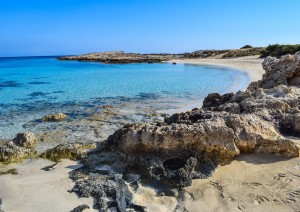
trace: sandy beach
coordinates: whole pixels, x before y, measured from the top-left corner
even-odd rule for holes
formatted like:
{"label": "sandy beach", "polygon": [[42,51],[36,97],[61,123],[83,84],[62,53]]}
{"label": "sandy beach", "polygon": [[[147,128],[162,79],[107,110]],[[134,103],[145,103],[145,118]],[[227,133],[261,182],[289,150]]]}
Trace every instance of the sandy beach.
{"label": "sandy beach", "polygon": [[257,81],[261,79],[261,78],[264,73],[262,66],[263,59],[259,58],[259,55],[255,56],[240,57],[231,59],[212,58],[204,59],[194,59],[176,60],[169,61],[172,62],[189,64],[200,65],[206,65],[219,66],[223,67],[236,69],[247,73],[249,78],[249,82]]}
{"label": "sandy beach", "polygon": [[13,175],[9,174],[0,176],[0,199],[2,199],[2,205],[0,205],[0,209],[4,211],[20,211],[24,212],[35,211],[70,211],[76,207],[83,204],[90,205],[91,209],[85,211],[96,211],[92,209],[93,202],[93,198],[78,198],[76,194],[67,192],[72,189],[74,185],[68,174],[71,170],[81,167],[81,165],[76,162],[68,160],[63,160],[48,171],[42,169],[56,163],[42,159],[33,159],[31,160],[26,160],[18,164],[11,164],[7,166],[0,166],[0,171],[5,171],[11,169],[17,169],[17,174]]}

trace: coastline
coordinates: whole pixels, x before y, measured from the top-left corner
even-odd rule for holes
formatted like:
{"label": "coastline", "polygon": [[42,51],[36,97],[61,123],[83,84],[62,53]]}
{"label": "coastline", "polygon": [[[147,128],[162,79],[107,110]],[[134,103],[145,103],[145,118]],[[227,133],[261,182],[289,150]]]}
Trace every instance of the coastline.
{"label": "coastline", "polygon": [[[260,80],[265,72],[262,67],[263,59],[259,58],[259,55],[254,56],[250,56],[228,59],[217,58],[199,59],[183,59],[171,60],[167,63],[175,63],[191,65],[208,66],[224,69],[233,69],[242,72],[246,74],[248,78],[248,82],[243,85],[242,91],[245,91],[249,84],[252,82]],[[203,99],[191,102],[190,102],[183,106],[176,109],[164,110],[157,111],[161,113],[171,114],[184,112],[192,109],[196,107],[201,107],[202,105]],[[236,87],[240,87],[242,85],[237,85],[237,83],[243,83],[238,79],[232,83],[234,84],[224,93],[229,93],[234,91]]]}
{"label": "coastline", "polygon": [[222,67],[234,69],[244,72],[248,75],[249,79],[249,83],[251,82],[260,80],[265,71],[264,71],[262,67],[262,63],[263,59],[259,58],[259,54],[255,56],[251,56],[241,57],[229,59],[214,58],[202,59],[187,59],[171,60],[167,62],[174,63],[180,63],[198,65],[204,65]]}

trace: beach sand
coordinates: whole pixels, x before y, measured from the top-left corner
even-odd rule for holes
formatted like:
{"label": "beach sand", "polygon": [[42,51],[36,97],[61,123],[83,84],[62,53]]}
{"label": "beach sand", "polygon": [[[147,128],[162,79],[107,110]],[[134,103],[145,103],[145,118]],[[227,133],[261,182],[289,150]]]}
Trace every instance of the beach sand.
{"label": "beach sand", "polygon": [[300,205],[300,158],[290,159],[272,155],[248,154],[243,154],[238,157],[228,165],[219,167],[213,175],[207,179],[201,179],[193,180],[192,186],[186,188],[179,192],[177,199],[173,197],[159,197],[152,188],[142,186],[135,191],[131,191],[136,195],[134,201],[138,204],[148,207],[149,211],[187,211],[192,212],[205,211],[205,212],[222,211],[299,211]]}
{"label": "beach sand", "polygon": [[[25,160],[24,162],[17,164],[11,164],[7,166],[0,167],[0,171],[16,168],[18,174],[14,175],[8,174],[0,176],[0,198],[3,202],[0,208],[4,211],[19,211],[26,212],[41,211],[45,212],[56,211],[70,211],[79,205],[86,204],[92,208],[93,202],[93,198],[78,198],[76,194],[67,191],[73,188],[74,184],[69,177],[68,173],[75,168],[79,168],[81,165],[76,162],[68,160],[63,160],[55,166],[53,170],[47,171],[41,169],[54,164],[54,162],[42,159]],[[96,211],[92,209],[87,211]]]}
{"label": "beach sand", "polygon": [[249,78],[249,83],[251,82],[260,80],[262,76],[265,72],[262,67],[262,65],[263,59],[259,58],[259,55],[255,56],[251,56],[243,57],[229,59],[207,58],[209,59],[194,59],[176,60],[168,61],[171,63],[175,62],[176,63],[192,64],[197,65],[206,65],[219,66],[223,67],[236,69],[247,73]]}

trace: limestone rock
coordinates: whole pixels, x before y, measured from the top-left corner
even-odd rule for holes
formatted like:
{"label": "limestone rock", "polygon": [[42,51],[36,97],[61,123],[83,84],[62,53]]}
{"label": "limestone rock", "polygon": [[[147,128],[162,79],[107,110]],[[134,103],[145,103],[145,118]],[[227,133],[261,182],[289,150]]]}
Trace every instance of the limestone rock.
{"label": "limestone rock", "polygon": [[46,158],[57,162],[58,161],[62,159],[78,160],[83,158],[85,155],[87,151],[87,150],[96,148],[96,145],[94,144],[74,143],[63,143],[65,144],[61,144],[52,149],[49,149],[47,150],[43,153],[41,155],[42,158]]}
{"label": "limestone rock", "polygon": [[62,113],[59,113],[55,114],[51,114],[47,115],[41,119],[44,121],[47,122],[58,122],[62,121],[67,118],[67,115]]}
{"label": "limestone rock", "polygon": [[16,144],[12,141],[9,142],[1,145],[0,146],[0,162],[7,163],[17,162],[23,159],[25,159],[35,154],[36,152],[31,148],[23,147],[15,145]]}
{"label": "limestone rock", "polygon": [[226,163],[242,152],[247,153],[255,152],[293,157],[299,157],[299,146],[287,136],[300,136],[300,88],[296,87],[300,68],[299,69],[300,52],[294,56],[285,56],[278,60],[274,58],[267,58],[263,63],[266,73],[261,81],[251,85],[245,92],[232,93],[221,95],[214,93],[205,98],[202,109],[194,109],[188,112],[175,114],[165,118],[164,122],[137,124],[130,124],[117,131],[106,140],[108,148],[118,153],[120,158],[127,163],[126,170],[142,173],[142,178],[162,182],[177,187],[182,187],[190,185],[193,178],[202,178],[208,176],[217,165]]}
{"label": "limestone rock", "polygon": [[24,147],[33,147],[36,141],[35,135],[31,132],[27,132],[25,133],[18,133],[16,137],[13,140],[13,141],[17,146]]}
{"label": "limestone rock", "polygon": [[295,86],[299,86],[300,84],[300,52],[298,52],[294,55],[287,55],[283,56],[279,59],[270,56],[265,59],[262,65],[266,72],[263,76],[262,80],[258,81],[258,83],[252,83],[250,87],[250,88],[257,87],[268,88],[272,88],[282,84],[283,85]]}

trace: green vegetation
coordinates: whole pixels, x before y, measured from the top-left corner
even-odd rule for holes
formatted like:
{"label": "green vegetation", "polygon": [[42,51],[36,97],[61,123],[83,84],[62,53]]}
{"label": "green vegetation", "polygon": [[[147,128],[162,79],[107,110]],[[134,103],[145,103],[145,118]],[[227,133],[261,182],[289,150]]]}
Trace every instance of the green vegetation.
{"label": "green vegetation", "polygon": [[272,56],[275,57],[279,58],[280,57],[283,55],[290,54],[294,54],[298,51],[300,51],[300,44],[296,44],[292,45],[293,44],[286,45],[276,44],[272,44],[274,45],[269,45],[266,49],[262,51],[261,56],[262,57]]}
{"label": "green vegetation", "polygon": [[223,54],[222,58],[233,58],[249,56],[260,55],[261,53],[265,48],[261,47],[257,47],[253,48],[249,48],[233,50],[226,50],[228,51],[224,54]]}
{"label": "green vegetation", "polygon": [[241,49],[254,48],[250,45],[246,45],[242,47],[241,48]]}

